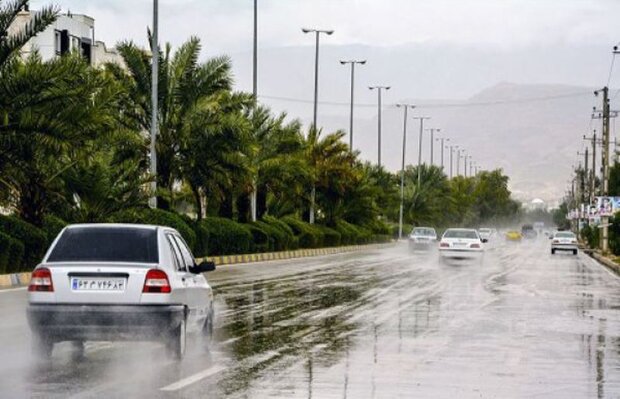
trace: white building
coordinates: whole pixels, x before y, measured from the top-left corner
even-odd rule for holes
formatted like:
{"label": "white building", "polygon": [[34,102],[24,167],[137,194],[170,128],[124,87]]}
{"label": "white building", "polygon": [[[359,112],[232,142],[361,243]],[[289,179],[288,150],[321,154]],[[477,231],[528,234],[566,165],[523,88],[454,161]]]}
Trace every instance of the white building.
{"label": "white building", "polygon": [[[103,42],[95,40],[95,22],[93,18],[87,15],[66,13],[58,16],[57,20],[45,30],[29,41],[22,49],[22,54],[25,58],[34,51],[38,51],[44,61],[71,52],[76,52],[80,54],[93,66],[98,67],[107,62],[112,62],[125,67],[122,57],[116,50],[107,48]],[[33,17],[34,12],[27,8],[19,12],[14,22],[9,29],[9,35],[23,28]]]}

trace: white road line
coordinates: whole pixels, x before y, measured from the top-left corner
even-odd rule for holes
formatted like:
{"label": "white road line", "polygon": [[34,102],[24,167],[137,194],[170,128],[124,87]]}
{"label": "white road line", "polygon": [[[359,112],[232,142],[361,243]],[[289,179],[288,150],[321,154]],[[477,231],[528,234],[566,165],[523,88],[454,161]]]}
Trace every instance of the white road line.
{"label": "white road line", "polygon": [[26,290],[28,288],[26,287],[17,287],[19,288],[14,288],[4,289],[0,290],[0,294],[2,293],[13,292],[22,290]]}
{"label": "white road line", "polygon": [[216,374],[222,371],[226,370],[226,367],[220,366],[212,366],[212,367],[171,384],[159,389],[162,391],[177,391],[201,380]]}

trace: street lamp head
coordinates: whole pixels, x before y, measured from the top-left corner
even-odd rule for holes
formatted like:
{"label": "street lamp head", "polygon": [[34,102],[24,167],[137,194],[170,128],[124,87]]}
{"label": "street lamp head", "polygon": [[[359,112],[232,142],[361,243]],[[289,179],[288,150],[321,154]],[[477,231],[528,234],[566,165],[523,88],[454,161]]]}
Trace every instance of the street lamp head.
{"label": "street lamp head", "polygon": [[359,64],[364,65],[365,65],[367,61],[365,60],[361,60],[363,61],[359,61]]}
{"label": "street lamp head", "polygon": [[302,32],[306,34],[312,32],[314,32],[314,30],[306,28],[302,28]]}
{"label": "street lamp head", "polygon": [[385,90],[390,90],[391,88],[391,86],[387,86],[383,88],[385,88]]}
{"label": "street lamp head", "polygon": [[328,35],[332,35],[334,32],[334,30],[327,30],[323,32],[326,33]]}
{"label": "street lamp head", "polygon": [[347,61],[339,60],[341,61],[339,61],[341,65],[343,65],[347,64]]}

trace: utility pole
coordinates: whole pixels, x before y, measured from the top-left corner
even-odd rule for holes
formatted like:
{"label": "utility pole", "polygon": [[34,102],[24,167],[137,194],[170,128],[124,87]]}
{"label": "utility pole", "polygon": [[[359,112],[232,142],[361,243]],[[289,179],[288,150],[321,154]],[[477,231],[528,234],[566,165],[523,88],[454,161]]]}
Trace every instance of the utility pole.
{"label": "utility pole", "polygon": [[417,189],[419,189],[421,184],[421,168],[422,146],[422,135],[424,131],[424,127],[423,126],[424,120],[432,119],[429,117],[421,116],[419,117],[415,117],[412,119],[416,119],[420,120],[419,143],[417,175]]}
{"label": "utility pole", "polygon": [[596,130],[593,131],[593,135],[590,139],[584,135],[583,139],[591,142],[592,148],[592,169],[590,177],[589,175],[590,183],[590,188],[589,192],[590,196],[589,199],[589,203],[591,203],[596,195],[596,149],[597,139]]}
{"label": "utility pole", "polygon": [[403,220],[404,202],[404,176],[406,148],[407,119],[408,109],[413,109],[416,107],[414,105],[406,104],[396,104],[396,106],[400,108],[404,108],[403,136],[402,153],[401,176],[401,196],[400,201],[399,224],[399,240],[402,239]]}
{"label": "utility pole", "polygon": [[468,157],[470,157],[472,156],[464,155],[464,177],[467,177],[467,161]]}
{"label": "utility pole", "polygon": [[464,152],[464,150],[460,149],[457,150],[456,168],[456,175],[459,176],[460,174],[460,166],[461,152],[465,153]]}
{"label": "utility pole", "polygon": [[434,146],[433,148],[434,141],[434,135],[435,131],[438,133],[442,130],[438,128],[431,128],[425,130],[430,131],[431,136],[430,145],[430,166],[433,166],[434,164],[433,159],[434,161]]}
{"label": "utility pole", "polygon": [[473,176],[472,172],[473,174],[473,162],[470,158],[469,171],[469,176],[471,177]]}
{"label": "utility pole", "polygon": [[351,89],[350,112],[350,130],[349,128],[350,144],[349,142],[350,151],[353,151],[353,134],[354,112],[354,88],[355,66],[356,64],[363,65],[366,63],[366,60],[358,60],[342,61],[339,62],[343,65],[350,64],[351,68]]}
{"label": "utility pole", "polygon": [[156,143],[158,131],[158,67],[159,59],[158,36],[158,0],[153,0],[153,27],[151,48],[152,50],[152,65],[151,98],[151,115],[150,160],[150,171],[153,178],[151,185],[152,195],[149,202],[150,208],[157,208],[157,160]]}
{"label": "utility pole", "polygon": [[[608,93],[608,87],[604,87],[603,89],[594,92],[597,97],[602,90],[603,100],[603,109],[599,116],[602,120],[603,134],[603,149],[602,154],[603,176],[603,197],[607,197],[609,194],[608,184],[609,186],[609,144],[610,142],[609,133],[610,111]],[[608,216],[602,216],[601,220],[603,232],[602,233],[601,250],[605,255],[608,251],[608,226],[609,220]]]}
{"label": "utility pole", "polygon": [[376,85],[374,86],[369,86],[369,90],[377,90],[378,94],[378,166],[381,167],[381,140],[382,118],[382,90],[390,90],[391,86],[384,86]]}
{"label": "utility pole", "polygon": [[586,203],[586,199],[588,199],[588,204],[590,201],[589,202],[589,197],[590,196],[586,195],[588,190],[588,170],[589,156],[588,152],[590,148],[586,147],[584,152],[577,152],[578,155],[583,155],[584,157],[584,169],[582,173],[581,183],[582,193],[582,197],[581,201],[582,203]]}

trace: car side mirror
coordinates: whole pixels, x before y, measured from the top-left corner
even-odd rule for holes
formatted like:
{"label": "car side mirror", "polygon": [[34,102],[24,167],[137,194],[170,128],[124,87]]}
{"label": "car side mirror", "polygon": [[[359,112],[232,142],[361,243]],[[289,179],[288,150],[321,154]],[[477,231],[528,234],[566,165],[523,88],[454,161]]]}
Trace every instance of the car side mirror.
{"label": "car side mirror", "polygon": [[488,239],[484,238],[482,239],[481,240],[482,243],[487,243],[488,241]]}
{"label": "car side mirror", "polygon": [[216,266],[214,262],[205,260],[199,264],[190,268],[189,271],[194,274],[199,274],[214,271],[216,270]]}

